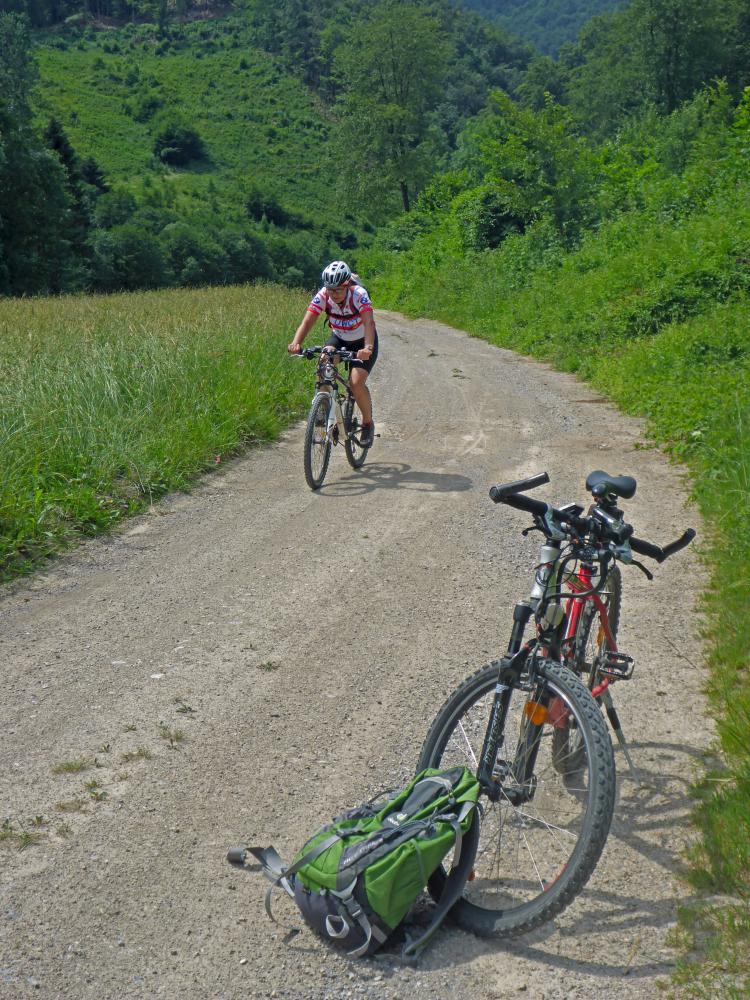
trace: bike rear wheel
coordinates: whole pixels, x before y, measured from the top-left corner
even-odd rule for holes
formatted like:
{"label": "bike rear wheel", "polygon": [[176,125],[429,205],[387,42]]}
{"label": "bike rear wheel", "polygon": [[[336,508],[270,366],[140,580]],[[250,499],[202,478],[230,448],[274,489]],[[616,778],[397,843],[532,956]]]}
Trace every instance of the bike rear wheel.
{"label": "bike rear wheel", "polygon": [[323,482],[327,471],[331,449],[331,442],[327,434],[328,416],[332,405],[330,395],[326,393],[320,393],[314,397],[309,413],[304,443],[304,470],[307,483],[311,490],[318,490]]}
{"label": "bike rear wheel", "polygon": [[362,446],[360,443],[362,431],[362,414],[354,399],[350,396],[346,399],[343,412],[344,422],[348,438],[345,444],[346,457],[351,467],[355,469],[361,468],[365,461],[369,446]]}
{"label": "bike rear wheel", "polygon": [[[602,680],[601,668],[611,647],[603,622],[602,613],[594,600],[590,598],[584,601],[572,645],[572,655],[566,662],[591,690]],[[556,729],[553,735],[553,750],[556,766],[564,778],[570,770],[574,771],[580,750],[580,739],[575,724]],[[621,607],[622,581],[620,569],[615,565],[610,568],[600,596],[605,607],[611,636],[616,639]]]}
{"label": "bike rear wheel", "polygon": [[[536,664],[537,679],[532,688],[513,687],[506,721],[503,745],[499,749],[494,775],[501,776],[501,798],[493,802],[485,794],[480,797],[483,812],[474,869],[452,914],[459,926],[482,936],[504,936],[527,932],[553,918],[575,898],[591,875],[600,856],[609,831],[615,800],[615,768],[611,741],[597,705],[580,680],[561,664],[543,659]],[[512,684],[511,673],[498,674],[499,664],[491,663],[466,680],[444,705],[432,725],[421,752],[418,768],[466,766],[476,773],[497,682]],[[563,778],[552,759],[552,733],[566,711],[580,733],[580,758],[574,774],[571,768]],[[524,801],[513,803],[510,796],[521,751],[535,759],[532,779],[524,785],[533,792]],[[535,725],[527,704],[548,705],[547,721]],[[447,873],[441,868],[430,879],[429,890],[437,900]]]}

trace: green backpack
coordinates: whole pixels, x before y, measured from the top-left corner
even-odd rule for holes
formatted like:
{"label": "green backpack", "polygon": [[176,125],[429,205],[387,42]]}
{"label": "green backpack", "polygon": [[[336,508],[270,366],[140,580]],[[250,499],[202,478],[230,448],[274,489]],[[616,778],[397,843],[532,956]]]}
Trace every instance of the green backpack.
{"label": "green backpack", "polygon": [[376,951],[399,926],[451,849],[453,861],[431,922],[416,938],[408,939],[402,954],[411,958],[421,951],[460,895],[472,865],[478,841],[479,826],[476,805],[480,787],[474,775],[462,766],[442,771],[431,769],[421,772],[402,791],[372,800],[338,817],[308,840],[287,867],[273,848],[233,848],[227,856],[231,863],[243,865],[248,851],[258,860],[272,884],[266,895],[266,909],[272,920],[271,893],[279,885],[296,901],[307,923],[327,940],[346,949],[351,955],[360,956]]}

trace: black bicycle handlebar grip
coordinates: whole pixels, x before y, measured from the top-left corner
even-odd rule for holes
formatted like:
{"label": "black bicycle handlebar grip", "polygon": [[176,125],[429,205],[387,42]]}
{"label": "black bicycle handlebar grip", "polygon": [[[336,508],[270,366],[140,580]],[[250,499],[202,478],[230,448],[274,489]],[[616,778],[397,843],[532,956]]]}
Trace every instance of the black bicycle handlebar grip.
{"label": "black bicycle handlebar grip", "polygon": [[647,541],[631,536],[629,542],[631,549],[637,553],[653,559],[658,562],[663,561],[663,553],[661,548]]}
{"label": "black bicycle handlebar grip", "polygon": [[492,487],[489,492],[490,497],[495,503],[504,502],[507,497],[527,491],[549,482],[549,476],[547,472],[544,472],[532,477],[505,484],[499,484]]}
{"label": "black bicycle handlebar grip", "polygon": [[695,530],[691,528],[686,530],[679,539],[662,548],[644,540],[633,537],[630,538],[630,546],[633,551],[651,558],[660,563],[664,561],[676,552],[688,545],[696,535]]}
{"label": "black bicycle handlebar grip", "polygon": [[680,538],[673,542],[663,547],[663,558],[666,559],[678,551],[690,544],[690,543],[696,535],[696,530],[691,528],[686,530]]}
{"label": "black bicycle handlebar grip", "polygon": [[495,501],[529,513],[535,516],[543,517],[546,513],[548,509],[548,505],[543,502],[527,496],[523,494],[512,494],[506,497],[502,497]]}

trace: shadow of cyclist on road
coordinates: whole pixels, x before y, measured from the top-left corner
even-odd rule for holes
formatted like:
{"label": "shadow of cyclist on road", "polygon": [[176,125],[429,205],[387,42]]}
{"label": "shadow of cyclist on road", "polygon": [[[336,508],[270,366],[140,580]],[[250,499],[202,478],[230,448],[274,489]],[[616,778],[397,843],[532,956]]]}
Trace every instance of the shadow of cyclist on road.
{"label": "shadow of cyclist on road", "polygon": [[439,473],[416,470],[406,463],[382,463],[374,462],[366,465],[355,473],[342,476],[324,485],[319,492],[322,496],[350,496],[363,494],[382,489],[405,489],[420,492],[454,493],[467,491],[473,487],[473,480],[463,475],[448,473]]}

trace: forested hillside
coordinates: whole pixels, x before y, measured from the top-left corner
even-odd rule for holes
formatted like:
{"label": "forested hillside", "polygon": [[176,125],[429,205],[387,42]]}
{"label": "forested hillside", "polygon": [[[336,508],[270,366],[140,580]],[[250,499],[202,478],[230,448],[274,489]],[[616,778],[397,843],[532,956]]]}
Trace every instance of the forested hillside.
{"label": "forested hillside", "polygon": [[465,5],[507,28],[512,33],[530,41],[544,54],[555,56],[564,44],[575,40],[582,26],[594,16],[624,5],[627,0],[464,0]]}
{"label": "forested hillside", "polygon": [[[21,294],[82,289],[108,290],[273,279],[292,285],[313,285],[322,259],[351,251],[381,223],[403,211],[449,155],[464,122],[482,108],[492,85],[516,92],[532,50],[471,13],[458,11],[446,0],[425,4],[345,0],[327,5],[286,0],[272,8],[252,0],[230,12],[203,5],[128,4],[119,0],[93,5],[3,0],[3,7],[23,8],[23,13],[0,14],[3,133],[0,292]],[[380,54],[388,46],[393,56],[384,72]],[[43,210],[29,188],[46,191]],[[401,31],[393,32],[396,7]]]}

